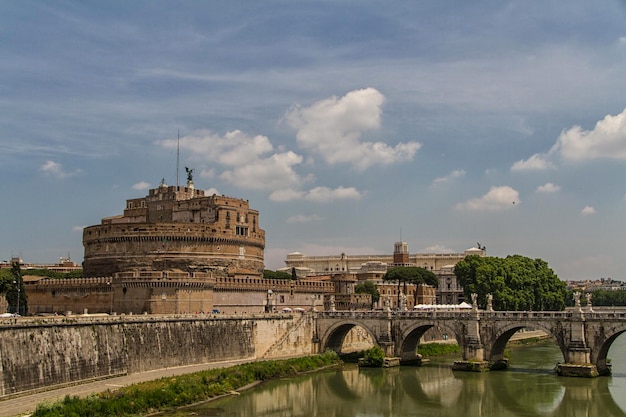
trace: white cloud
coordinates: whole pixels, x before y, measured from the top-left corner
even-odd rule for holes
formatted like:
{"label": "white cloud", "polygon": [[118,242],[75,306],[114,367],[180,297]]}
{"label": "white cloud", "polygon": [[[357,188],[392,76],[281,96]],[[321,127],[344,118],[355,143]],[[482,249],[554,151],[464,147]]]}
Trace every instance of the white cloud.
{"label": "white cloud", "polygon": [[205,195],[210,196],[215,194],[216,195],[220,195],[219,191],[215,188],[210,188],[205,190]]}
{"label": "white cloud", "polygon": [[338,200],[357,200],[361,198],[363,194],[353,187],[339,187],[335,189],[331,189],[326,187],[316,187],[308,191],[302,191],[290,189],[285,189],[274,191],[270,196],[270,200],[285,202],[287,201],[302,200],[320,203],[329,203]]}
{"label": "white cloud", "polygon": [[[303,157],[291,151],[276,153],[272,153],[273,147],[268,138],[260,135],[252,136],[238,130],[231,131],[222,136],[206,130],[202,130],[194,134],[180,138],[180,148],[191,152],[191,159],[221,164],[228,168],[217,176],[229,183],[245,189],[264,189],[269,190],[300,186],[311,178],[303,178],[295,172],[294,166],[302,163]],[[216,176],[215,169],[201,169],[200,176],[204,178],[212,178]],[[176,138],[159,142],[163,147],[174,148],[178,145]]]}
{"label": "white cloud", "polygon": [[73,231],[78,232],[82,232],[83,230],[86,226],[74,226],[72,229]]}
{"label": "white cloud", "polygon": [[581,215],[585,216],[592,215],[596,214],[596,211],[594,207],[590,206],[585,206],[581,211]]}
{"label": "white cloud", "polygon": [[209,169],[202,169],[200,172],[199,176],[202,178],[206,178],[211,179],[215,177],[216,176],[215,169],[213,168]]}
{"label": "white cloud", "polygon": [[508,186],[502,186],[498,187],[492,187],[486,194],[479,198],[475,198],[456,205],[456,209],[460,210],[475,211],[497,211],[509,209],[514,207],[520,203],[519,194],[516,190]]}
{"label": "white cloud", "polygon": [[301,163],[304,158],[290,151],[285,153],[275,154],[268,158],[252,160],[245,164],[239,165],[232,170],[224,171],[219,177],[224,180],[239,187],[249,189],[275,189],[283,187],[296,186],[300,185],[305,181],[293,170],[293,166]]}
{"label": "white cloud", "polygon": [[445,176],[436,178],[436,179],[432,181],[434,186],[450,182],[460,178],[464,177],[466,173],[464,170],[455,170]]}
{"label": "white cloud", "polygon": [[316,222],[324,219],[320,216],[315,214],[311,215],[297,214],[299,215],[291,216],[285,221],[289,224],[302,223]]}
{"label": "white cloud", "polygon": [[288,111],[285,117],[286,123],[297,130],[296,138],[300,146],[319,155],[329,164],[345,163],[352,164],[356,169],[363,170],[374,165],[385,165],[412,160],[415,154],[420,149],[421,144],[417,142],[400,143],[392,147],[383,142],[361,142],[361,137],[364,132],[379,129],[384,97],[380,92],[373,88],[367,88],[359,90],[351,91],[341,98],[333,97],[319,101],[308,107],[295,107]]}
{"label": "white cloud", "polygon": [[150,187],[150,183],[143,181],[137,183],[132,186],[132,189],[137,190],[145,190],[149,188]]}
{"label": "white cloud", "polygon": [[438,244],[434,244],[436,245],[429,246],[425,248],[425,253],[432,253],[439,254],[448,253],[452,253],[456,252],[452,249],[448,248],[443,245]]}
{"label": "white cloud", "polygon": [[554,165],[547,159],[545,154],[535,154],[525,161],[521,160],[514,163],[511,168],[511,171],[539,171],[554,168]]}
{"label": "white cloud", "polygon": [[608,115],[601,120],[597,122],[593,130],[583,130],[581,126],[574,126],[562,132],[555,143],[547,153],[539,153],[534,155],[526,161],[522,160],[517,162],[511,167],[511,171],[536,170],[544,170],[554,166],[553,161],[558,158],[567,161],[585,161],[599,159],[607,159],[626,160],[626,109],[616,116]]}
{"label": "white cloud", "polygon": [[604,119],[597,122],[595,128],[590,131],[585,131],[579,126],[575,126],[566,131],[562,132],[553,148],[550,152],[557,152],[566,160],[576,161],[605,158],[612,159],[626,160],[626,108],[623,112],[615,116],[607,115]]}
{"label": "white cloud", "polygon": [[535,190],[538,192],[543,193],[555,193],[561,190],[561,187],[552,183],[547,183],[539,187]]}
{"label": "white cloud", "polygon": [[39,169],[46,175],[52,176],[63,179],[64,178],[71,177],[77,175],[82,172],[79,168],[73,172],[66,172],[63,168],[62,164],[55,162],[51,160],[47,160]]}

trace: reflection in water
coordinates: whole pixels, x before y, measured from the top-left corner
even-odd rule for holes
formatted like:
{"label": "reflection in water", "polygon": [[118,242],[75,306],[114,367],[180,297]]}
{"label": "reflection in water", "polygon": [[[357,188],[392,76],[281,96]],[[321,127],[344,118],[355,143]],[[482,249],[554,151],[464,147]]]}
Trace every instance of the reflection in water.
{"label": "reflection in water", "polygon": [[[382,416],[467,416],[510,417],[533,416],[558,417],[625,416],[625,409],[613,400],[626,398],[626,372],[616,373],[612,376],[592,379],[558,377],[549,369],[560,360],[560,351],[554,346],[536,346],[512,351],[510,370],[498,372],[480,373],[453,372],[449,364],[431,364],[421,367],[404,367],[385,370],[377,369],[361,369],[351,366],[329,371],[266,383],[237,397],[232,397],[173,413],[168,416],[265,416],[269,417],[312,416],[350,416],[359,417]],[[621,362],[626,371],[626,347],[620,352],[610,351],[614,364]]]}

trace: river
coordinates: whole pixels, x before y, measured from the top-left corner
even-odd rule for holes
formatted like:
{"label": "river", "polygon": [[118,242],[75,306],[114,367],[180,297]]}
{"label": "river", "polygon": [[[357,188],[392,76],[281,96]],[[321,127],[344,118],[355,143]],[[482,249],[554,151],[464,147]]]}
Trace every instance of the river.
{"label": "river", "polygon": [[226,417],[241,416],[270,417],[385,417],[389,416],[436,417],[482,416],[487,417],[601,417],[626,416],[626,336],[617,339],[609,352],[613,365],[613,376],[589,379],[558,377],[553,372],[554,365],[562,360],[561,351],[551,342],[511,350],[509,370],[483,373],[453,372],[450,367],[455,357],[438,358],[421,367],[403,367],[388,369],[360,369],[351,365],[327,371],[264,383],[237,396],[230,397],[165,414],[169,417],[198,416]]}

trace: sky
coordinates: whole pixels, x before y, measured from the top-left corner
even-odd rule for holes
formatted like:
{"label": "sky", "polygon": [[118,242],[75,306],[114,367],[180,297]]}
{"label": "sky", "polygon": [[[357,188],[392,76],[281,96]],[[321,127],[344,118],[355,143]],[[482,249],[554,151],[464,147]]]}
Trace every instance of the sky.
{"label": "sky", "polygon": [[193,168],[195,188],[246,199],[260,212],[259,225],[266,231],[265,268],[282,268],[287,254],[296,251],[309,255],[346,255],[392,254],[394,241],[406,241],[411,253],[457,253],[481,243],[491,256],[521,255],[543,259],[564,280],[610,278],[626,281],[626,0],[519,1],[257,1],[6,1],[0,1],[0,261],[19,255],[25,262],[46,263],[68,256],[82,263],[82,228],[123,212],[126,199],[143,197],[163,179],[169,186],[177,183],[177,141],[180,136],[179,182],[186,180],[185,167]]}

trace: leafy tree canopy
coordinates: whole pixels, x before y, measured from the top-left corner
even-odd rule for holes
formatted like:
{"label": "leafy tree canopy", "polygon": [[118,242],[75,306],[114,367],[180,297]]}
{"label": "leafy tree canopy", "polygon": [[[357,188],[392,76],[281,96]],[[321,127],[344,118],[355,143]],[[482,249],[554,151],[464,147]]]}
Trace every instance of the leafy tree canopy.
{"label": "leafy tree canopy", "polygon": [[437,287],[438,285],[438,281],[437,277],[433,272],[421,267],[400,267],[402,266],[390,268],[382,278],[386,281],[397,281],[416,285],[421,284],[425,284]]}
{"label": "leafy tree canopy", "polygon": [[[622,290],[596,290],[592,292],[592,297],[591,302],[593,306],[626,306],[626,291]],[[568,297],[568,305],[573,305],[573,291],[570,291]],[[582,296],[581,299],[581,305],[586,305],[586,297]]]}
{"label": "leafy tree canopy", "polygon": [[293,275],[282,271],[263,270],[263,278],[266,279],[276,279],[291,280]]}
{"label": "leafy tree canopy", "polygon": [[23,275],[40,276],[51,278],[59,279],[64,278],[82,278],[83,274],[82,269],[70,272],[59,272],[46,269],[27,269],[22,272]]}
{"label": "leafy tree canopy", "polygon": [[493,294],[493,309],[498,310],[520,311],[527,310],[548,310],[557,311],[565,308],[567,290],[565,282],[559,279],[546,262],[540,259],[533,259],[519,255],[514,255],[503,258],[470,255],[456,264],[454,272],[463,288],[465,297],[469,300],[472,293],[476,293],[478,297],[478,305],[483,308],[487,305],[487,294]]}
{"label": "leafy tree canopy", "polygon": [[374,282],[370,281],[366,281],[355,286],[355,293],[363,293],[371,295],[372,303],[378,302],[380,298],[380,293],[377,286]]}

